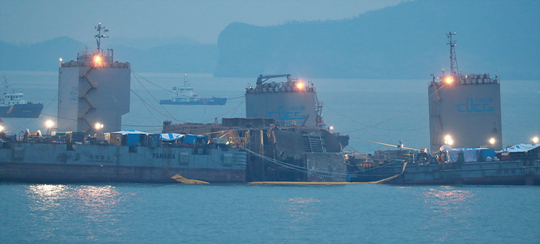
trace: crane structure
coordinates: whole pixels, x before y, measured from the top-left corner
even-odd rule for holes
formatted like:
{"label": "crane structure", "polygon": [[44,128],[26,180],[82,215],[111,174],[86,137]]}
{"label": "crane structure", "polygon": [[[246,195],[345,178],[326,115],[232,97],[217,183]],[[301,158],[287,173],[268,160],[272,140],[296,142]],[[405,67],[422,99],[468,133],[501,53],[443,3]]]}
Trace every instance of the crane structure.
{"label": "crane structure", "polygon": [[446,45],[450,45],[450,61],[451,66],[450,67],[451,71],[451,75],[455,76],[457,75],[458,67],[457,59],[455,51],[456,41],[458,40],[453,40],[451,36],[456,35],[456,32],[452,33],[453,32],[450,32],[446,34],[449,41]]}
{"label": "crane structure", "polygon": [[259,85],[272,78],[285,77],[287,77],[287,81],[290,81],[290,74],[274,75],[270,75],[264,76],[261,74],[257,79],[257,80],[256,84]]}

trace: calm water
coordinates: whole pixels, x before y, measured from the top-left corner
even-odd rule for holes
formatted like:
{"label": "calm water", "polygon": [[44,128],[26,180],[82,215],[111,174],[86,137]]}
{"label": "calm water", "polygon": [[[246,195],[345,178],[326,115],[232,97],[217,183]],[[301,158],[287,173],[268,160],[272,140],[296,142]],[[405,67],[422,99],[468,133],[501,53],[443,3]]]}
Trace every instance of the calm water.
{"label": "calm water", "polygon": [[[233,185],[211,185],[207,186],[124,184],[110,185],[50,185],[1,183],[0,188],[0,243],[83,243],[87,242],[126,243],[299,243],[540,243],[540,187],[488,186],[438,186],[404,187],[381,185],[360,185],[317,187],[297,187]],[[324,104],[323,112],[326,123],[335,127],[335,131],[351,134],[350,148],[363,153],[387,148],[355,138],[360,138],[395,144],[401,139],[409,147],[425,148],[429,146],[428,103],[420,102],[426,98],[428,78],[424,80],[343,80],[321,79],[312,80],[316,85],[319,98]],[[200,96],[221,96],[231,98],[225,106],[159,106],[154,99],[168,99],[171,94],[140,79],[132,78],[132,89],[143,98],[145,102],[131,95],[131,112],[123,117],[123,129],[134,129],[152,132],[160,132],[163,120],[213,123],[215,117],[245,117],[245,105],[241,97],[248,83],[254,84],[256,79],[234,78],[216,78],[206,74],[188,74],[188,78]],[[503,135],[503,145],[530,141],[532,135],[540,135],[540,81],[508,81],[503,79],[501,87]],[[44,103],[45,108],[39,119],[4,119],[3,125],[9,133],[18,133],[26,128],[45,131],[44,121],[56,118],[58,73],[54,72],[4,72],[15,89],[22,89],[29,101]],[[145,78],[166,88],[181,84],[183,74],[140,74]],[[387,122],[369,129],[361,128],[392,118]],[[150,105],[174,119],[162,115],[146,104]]]}
{"label": "calm water", "polygon": [[311,187],[256,186],[240,185],[213,185],[209,186],[129,184],[123,185],[67,185],[1,184],[0,189],[1,202],[0,243],[87,243],[91,242],[122,243],[455,243],[538,243],[540,239],[538,228],[540,224],[540,188],[527,186],[463,187],[438,186],[404,187],[381,185],[362,185]]}

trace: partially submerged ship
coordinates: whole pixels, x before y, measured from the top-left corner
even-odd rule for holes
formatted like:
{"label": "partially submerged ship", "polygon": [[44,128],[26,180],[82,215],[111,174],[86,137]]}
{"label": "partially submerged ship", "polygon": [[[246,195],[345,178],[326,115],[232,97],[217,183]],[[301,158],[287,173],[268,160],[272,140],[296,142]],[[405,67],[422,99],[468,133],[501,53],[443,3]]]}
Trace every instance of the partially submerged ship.
{"label": "partially submerged ship", "polygon": [[[255,88],[251,86],[246,88],[246,118],[223,118],[222,124],[173,124],[169,122],[164,122],[163,133],[205,134],[212,135],[213,139],[226,138],[229,143],[241,148],[247,152],[246,182],[262,181],[323,182],[346,182],[346,169],[344,148],[348,143],[348,137],[329,132],[325,127],[322,117],[322,103],[317,99],[316,90],[312,82],[291,78],[290,74],[283,75],[259,75]],[[286,78],[285,82],[276,82],[269,79]]]}
{"label": "partially submerged ship", "polygon": [[0,99],[0,118],[38,118],[43,108],[43,103],[34,103],[25,101],[23,92],[21,91],[10,90],[9,84],[7,80],[7,76],[4,76],[4,82],[3,93]]}
{"label": "partially submerged ship", "polygon": [[200,97],[194,93],[194,88],[190,87],[186,79],[186,73],[184,76],[184,86],[172,87],[172,91],[175,95],[170,99],[160,100],[160,104],[167,105],[225,105],[228,98],[214,97]]}

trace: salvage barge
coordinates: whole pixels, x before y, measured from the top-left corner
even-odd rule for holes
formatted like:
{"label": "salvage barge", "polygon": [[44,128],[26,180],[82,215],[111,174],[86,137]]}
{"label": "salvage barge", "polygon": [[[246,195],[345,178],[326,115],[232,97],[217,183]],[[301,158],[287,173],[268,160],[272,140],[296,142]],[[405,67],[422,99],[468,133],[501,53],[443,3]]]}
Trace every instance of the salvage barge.
{"label": "salvage barge", "polygon": [[121,132],[122,116],[130,111],[131,63],[115,61],[112,48],[105,51],[100,47],[101,39],[107,37],[101,33],[109,31],[100,23],[96,28],[97,49],[80,51],[76,59],[61,63],[59,68],[58,99],[58,115],[57,134],[49,131],[45,136],[39,132],[31,133],[27,130],[19,139],[16,135],[7,136],[0,132],[0,181],[41,182],[129,182],[152,183],[170,183],[192,178],[196,180],[214,183],[226,183],[245,182],[246,157],[247,153],[241,149],[211,145],[197,137],[178,143],[167,143],[157,134],[135,132],[125,133]]}
{"label": "salvage barge", "polygon": [[171,177],[178,175],[190,179],[195,179],[212,183],[234,183],[245,182],[246,152],[239,149],[227,149],[200,147],[196,148],[166,147],[154,145],[129,146],[125,145],[118,146],[105,144],[83,145],[72,143],[63,144],[22,142],[5,142],[0,150],[0,181],[33,182],[50,183],[87,182],[123,182],[146,183],[171,183],[178,182]]}
{"label": "salvage barge", "polygon": [[[540,161],[536,155],[540,150],[530,151],[531,159],[509,159],[509,161],[471,162],[440,163],[416,162],[414,164],[412,158],[403,158],[398,161],[380,163],[376,161],[367,164],[365,158],[349,158],[348,164],[349,180],[355,182],[368,182],[382,179],[396,175],[401,174],[400,176],[386,182],[390,184],[411,185],[415,184],[448,185],[460,184],[483,185],[540,185]],[[403,169],[403,162],[409,162],[404,171]]]}
{"label": "salvage barge", "polygon": [[[457,59],[455,51],[456,42],[452,38],[456,33],[448,32],[447,36],[450,49],[450,70],[445,75],[444,68],[441,76],[437,77],[433,74],[428,86],[430,135],[430,149],[420,150],[401,150],[377,151],[372,155],[368,154],[348,155],[348,166],[349,180],[364,182],[380,179],[402,173],[399,177],[392,179],[387,183],[396,184],[496,184],[540,185],[540,145],[537,138],[532,140],[534,144],[522,144],[502,151],[502,137],[500,80],[497,76],[490,78],[490,74],[462,74],[457,65]],[[402,172],[403,162],[407,162],[407,168]]]}

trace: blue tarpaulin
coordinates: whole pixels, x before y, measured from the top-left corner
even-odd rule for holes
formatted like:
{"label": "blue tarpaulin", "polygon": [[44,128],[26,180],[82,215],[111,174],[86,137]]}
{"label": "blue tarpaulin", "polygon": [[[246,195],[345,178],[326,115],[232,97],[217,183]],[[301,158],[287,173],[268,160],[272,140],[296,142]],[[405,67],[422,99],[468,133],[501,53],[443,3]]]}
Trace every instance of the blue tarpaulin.
{"label": "blue tarpaulin", "polygon": [[498,151],[496,152],[499,153],[510,153],[523,152],[527,152],[531,150],[533,150],[539,147],[540,147],[540,144],[518,144],[511,147]]}
{"label": "blue tarpaulin", "polygon": [[183,139],[182,138],[186,135],[182,134],[172,133],[168,133],[166,134],[162,134],[160,135],[163,141],[171,141]]}
{"label": "blue tarpaulin", "polygon": [[183,139],[183,143],[192,144],[196,144],[197,142],[197,136],[195,135],[187,134]]}
{"label": "blue tarpaulin", "polygon": [[486,158],[489,157],[493,159],[495,157],[495,153],[494,149],[482,148],[460,148],[458,149],[453,149],[449,151],[448,150],[449,158],[449,162],[452,163],[457,162],[458,154],[459,152],[463,153],[464,158],[464,162],[486,161]]}

